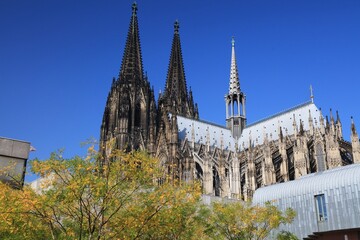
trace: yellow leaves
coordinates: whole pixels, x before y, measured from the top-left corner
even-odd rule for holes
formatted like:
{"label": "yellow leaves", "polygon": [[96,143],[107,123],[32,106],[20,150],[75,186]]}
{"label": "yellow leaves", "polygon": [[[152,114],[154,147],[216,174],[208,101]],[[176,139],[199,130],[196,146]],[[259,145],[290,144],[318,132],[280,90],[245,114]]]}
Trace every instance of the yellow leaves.
{"label": "yellow leaves", "polygon": [[0,196],[4,196],[1,198],[0,211],[0,233],[2,237],[7,236],[10,238],[29,239],[35,239],[34,232],[39,229],[38,226],[38,222],[33,217],[30,212],[34,210],[34,205],[38,202],[32,199],[33,191],[26,186],[25,186],[23,190],[15,190],[4,184],[0,182]]}
{"label": "yellow leaves", "polygon": [[[247,203],[237,203],[225,205],[217,202],[209,209],[200,206],[201,188],[200,183],[189,184],[174,180],[172,176],[167,176],[158,165],[158,160],[150,157],[145,152],[137,152],[125,153],[121,151],[113,151],[113,160],[101,166],[96,160],[97,154],[93,147],[89,147],[86,158],[75,157],[65,160],[61,155],[53,154],[50,159],[43,161],[36,160],[32,162],[32,170],[36,173],[46,177],[42,184],[42,188],[47,190],[37,193],[26,187],[21,191],[14,191],[8,187],[0,185],[0,202],[6,204],[0,205],[0,211],[11,210],[6,214],[0,214],[0,235],[4,230],[15,236],[31,239],[36,234],[40,234],[45,239],[54,237],[60,239],[66,238],[70,239],[79,238],[98,238],[96,237],[119,239],[204,239],[213,237],[219,239],[225,236],[225,229],[235,236],[241,236],[245,233],[257,234],[254,229],[262,227],[263,221],[269,221],[272,228],[279,223],[289,219],[278,215],[277,209],[269,206],[252,206]],[[162,184],[158,184],[161,177]]]}
{"label": "yellow leaves", "polygon": [[[33,171],[44,176],[54,175],[53,179],[43,185],[50,189],[39,195],[31,195],[35,200],[29,203],[41,210],[42,216],[38,217],[47,225],[52,224],[56,234],[65,235],[69,237],[78,237],[80,233],[84,236],[89,233],[90,228],[97,228],[95,232],[113,238],[134,238],[139,234],[144,236],[158,238],[177,232],[176,235],[185,234],[184,223],[189,224],[193,221],[191,216],[195,214],[200,195],[200,187],[198,183],[189,185],[174,181],[169,181],[170,177],[165,175],[158,165],[158,160],[150,157],[145,152],[132,152],[127,154],[122,151],[113,151],[112,155],[114,160],[104,165],[100,165],[96,160],[97,154],[93,147],[89,147],[86,158],[76,157],[66,160],[54,153],[48,161],[33,161],[32,166]],[[161,177],[166,180],[159,186],[157,180]],[[62,219],[60,224],[56,219]],[[100,225],[102,229],[97,229]]]}

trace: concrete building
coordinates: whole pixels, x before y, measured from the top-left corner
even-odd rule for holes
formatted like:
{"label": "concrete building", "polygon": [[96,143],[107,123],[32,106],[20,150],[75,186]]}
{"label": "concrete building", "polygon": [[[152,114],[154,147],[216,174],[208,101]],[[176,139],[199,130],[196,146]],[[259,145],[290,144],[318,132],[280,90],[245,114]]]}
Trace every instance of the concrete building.
{"label": "concrete building", "polygon": [[31,147],[29,142],[0,137],[0,181],[7,183],[11,185],[16,188],[20,188],[23,186],[27,161]]}

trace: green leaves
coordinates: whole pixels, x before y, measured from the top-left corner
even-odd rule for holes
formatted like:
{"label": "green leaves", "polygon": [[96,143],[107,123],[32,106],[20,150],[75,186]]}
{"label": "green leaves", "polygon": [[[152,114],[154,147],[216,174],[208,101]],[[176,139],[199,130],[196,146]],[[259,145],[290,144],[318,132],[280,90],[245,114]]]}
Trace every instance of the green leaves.
{"label": "green leaves", "polygon": [[295,212],[293,210],[289,209],[284,213],[270,203],[267,203],[263,206],[256,205],[254,206],[247,202],[218,203],[216,202],[212,204],[210,212],[205,212],[204,216],[206,224],[206,233],[214,239],[265,239],[269,234],[272,229],[276,229],[282,224],[291,222],[295,216]]}

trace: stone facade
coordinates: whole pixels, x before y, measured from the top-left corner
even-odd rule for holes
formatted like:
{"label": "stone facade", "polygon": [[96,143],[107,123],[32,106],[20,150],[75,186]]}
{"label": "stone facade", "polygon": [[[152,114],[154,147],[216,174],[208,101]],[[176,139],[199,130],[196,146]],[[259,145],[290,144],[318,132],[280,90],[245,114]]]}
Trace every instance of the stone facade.
{"label": "stone facade", "polygon": [[314,104],[312,95],[310,101],[253,124],[247,125],[246,118],[246,96],[241,89],[235,54],[235,40],[232,40],[229,93],[225,94],[226,118],[226,127],[199,120],[198,107],[194,102],[192,92],[187,90],[181,47],[178,21],[174,25],[174,34],[164,93],[160,94],[157,103],[148,79],[143,72],[136,4],[134,4],[122,63],[118,79],[114,79],[108,96],[101,127],[100,142],[100,150],[106,162],[112,149],[143,150],[158,158],[161,164],[176,178],[186,181],[198,179],[203,183],[203,193],[218,196],[246,199],[251,197],[257,188],[264,186],[296,179],[307,174],[334,168],[360,161],[360,145],[358,136],[353,121],[352,128],[351,142],[344,141],[342,134],[342,126],[338,112],[335,120],[330,110],[330,122]]}

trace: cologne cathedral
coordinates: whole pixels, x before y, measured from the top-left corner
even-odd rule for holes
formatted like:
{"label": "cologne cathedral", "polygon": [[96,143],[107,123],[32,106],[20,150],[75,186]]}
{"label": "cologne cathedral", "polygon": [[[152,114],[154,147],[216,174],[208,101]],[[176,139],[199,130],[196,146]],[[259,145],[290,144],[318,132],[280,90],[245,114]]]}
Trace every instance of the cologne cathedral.
{"label": "cologne cathedral", "polygon": [[337,111],[335,118],[330,109],[330,119],[324,118],[320,109],[314,104],[313,97],[307,102],[252,124],[247,124],[246,115],[246,94],[241,90],[235,54],[235,41],[232,39],[229,90],[225,97],[225,127],[199,119],[198,105],[194,103],[192,91],[188,89],[185,77],[178,21],[174,25],[174,32],[164,92],[160,94],[156,102],[153,90],[143,68],[137,14],[137,6],[133,3],[129,29],[121,66],[118,78],[114,78],[108,96],[101,126],[100,141],[100,150],[106,162],[112,149],[135,150],[142,150],[159,159],[161,165],[175,177],[184,181],[192,181],[196,179],[202,182],[203,193],[217,196],[244,199],[251,198],[255,190],[260,187],[299,178],[305,175],[360,162],[360,142],[354,123],[351,124],[351,142],[344,140],[342,133],[342,125]]}

